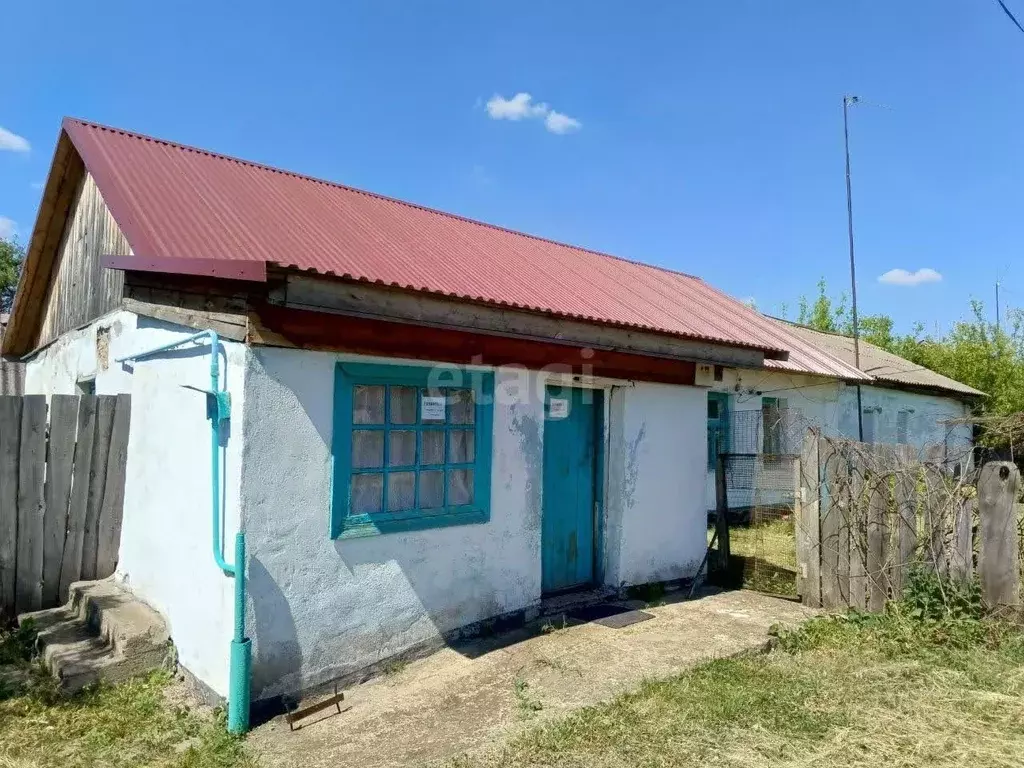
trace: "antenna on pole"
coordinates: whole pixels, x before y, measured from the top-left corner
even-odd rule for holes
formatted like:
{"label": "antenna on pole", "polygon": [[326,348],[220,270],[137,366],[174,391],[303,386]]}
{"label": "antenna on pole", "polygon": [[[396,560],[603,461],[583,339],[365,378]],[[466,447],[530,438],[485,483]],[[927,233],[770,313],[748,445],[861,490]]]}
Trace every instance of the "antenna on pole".
{"label": "antenna on pole", "polygon": [[[851,165],[850,158],[848,116],[848,110],[850,106],[859,103],[859,97],[846,94],[843,98],[843,111],[846,189],[847,199],[849,250],[852,306],[852,322],[855,362],[855,367],[860,371],[860,354],[857,297],[852,199]],[[863,421],[863,411],[861,401],[861,388],[858,383],[857,387],[858,403],[858,432],[860,441],[864,440]]]}
{"label": "antenna on pole", "polygon": [[998,333],[1001,329],[1000,298],[999,292],[1000,286],[1000,282],[998,279],[995,283],[995,300],[996,322],[996,327]]}

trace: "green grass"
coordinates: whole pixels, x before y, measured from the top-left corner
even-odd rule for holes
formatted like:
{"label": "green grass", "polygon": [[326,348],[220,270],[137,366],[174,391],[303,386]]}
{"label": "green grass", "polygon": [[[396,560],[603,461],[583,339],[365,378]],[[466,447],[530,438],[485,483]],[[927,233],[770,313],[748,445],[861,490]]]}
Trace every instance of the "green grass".
{"label": "green grass", "polygon": [[517,704],[517,708],[520,718],[525,719],[530,718],[543,709],[543,704],[530,691],[529,683],[518,676],[513,682],[513,690]]}
{"label": "green grass", "polygon": [[884,617],[857,615],[816,619],[795,633],[780,633],[780,647],[767,655],[717,660],[670,679],[649,682],[611,702],[581,710],[567,718],[535,726],[488,753],[453,761],[457,766],[589,766],[841,766],[849,768],[889,765],[910,768],[929,766],[1019,766],[1024,752],[1024,637],[1016,629],[974,620],[937,621],[912,617],[910,611],[897,607]]}
{"label": "green grass", "polygon": [[91,688],[71,697],[60,696],[53,683],[29,659],[31,646],[26,633],[0,631],[0,766],[18,766],[74,768],[93,766],[133,768],[137,766],[158,766],[162,768],[241,768],[255,765],[245,754],[242,740],[227,733],[222,716],[202,714],[172,703],[165,694],[172,681],[170,673],[158,672],[119,685]]}
{"label": "green grass", "polygon": [[[731,525],[729,530],[731,558],[729,574],[718,574],[719,580],[731,586],[741,586],[745,588],[776,595],[795,596],[797,587],[797,570],[794,522],[791,517],[752,524],[748,526]],[[708,532],[709,543],[714,531],[713,526]]]}

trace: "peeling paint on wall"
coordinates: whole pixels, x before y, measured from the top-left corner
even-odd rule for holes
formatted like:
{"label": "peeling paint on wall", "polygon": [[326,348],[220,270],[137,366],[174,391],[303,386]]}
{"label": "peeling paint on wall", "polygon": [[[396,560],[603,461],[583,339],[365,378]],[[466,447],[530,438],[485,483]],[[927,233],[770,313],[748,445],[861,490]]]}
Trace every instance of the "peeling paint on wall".
{"label": "peeling paint on wall", "polygon": [[627,509],[632,509],[634,505],[635,495],[639,472],[641,453],[647,429],[646,423],[641,423],[639,430],[635,436],[628,444],[626,454],[626,464],[623,481],[623,495]]}

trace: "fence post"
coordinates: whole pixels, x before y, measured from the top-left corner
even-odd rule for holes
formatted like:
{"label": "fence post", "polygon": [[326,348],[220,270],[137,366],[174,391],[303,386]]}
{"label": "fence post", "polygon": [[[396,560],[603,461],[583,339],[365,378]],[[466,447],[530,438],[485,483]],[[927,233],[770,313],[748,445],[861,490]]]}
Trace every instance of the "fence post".
{"label": "fence post", "polygon": [[715,477],[716,481],[716,526],[719,560],[719,567],[723,573],[729,573],[731,551],[729,539],[729,531],[727,517],[728,509],[727,490],[724,455],[718,452],[717,456]]}
{"label": "fence post", "polygon": [[993,608],[1006,605],[1015,606],[1019,603],[1018,529],[1016,515],[1016,501],[1020,477],[1016,466],[1009,462],[989,462],[982,468],[977,487],[980,523],[981,549],[979,566],[984,598],[987,604]]}
{"label": "fence post", "polygon": [[799,593],[804,604],[813,607],[821,607],[820,559],[821,555],[820,536],[820,496],[821,486],[819,456],[819,436],[817,430],[809,429],[805,437],[799,463],[797,498],[799,513],[796,517],[796,531]]}

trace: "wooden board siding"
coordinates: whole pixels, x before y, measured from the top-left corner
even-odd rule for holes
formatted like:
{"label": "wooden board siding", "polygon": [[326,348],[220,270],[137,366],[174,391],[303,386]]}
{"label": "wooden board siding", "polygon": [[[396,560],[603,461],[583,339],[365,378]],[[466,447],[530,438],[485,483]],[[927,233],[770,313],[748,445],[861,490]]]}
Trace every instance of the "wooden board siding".
{"label": "wooden board siding", "polygon": [[15,395],[23,393],[25,368],[21,361],[0,358],[0,395]]}
{"label": "wooden board siding", "polygon": [[91,175],[86,173],[78,184],[61,239],[47,293],[35,348],[44,346],[66,332],[86,324],[121,305],[125,273],[120,271],[103,269],[100,258],[105,255],[129,255],[130,247],[107,207]]}

